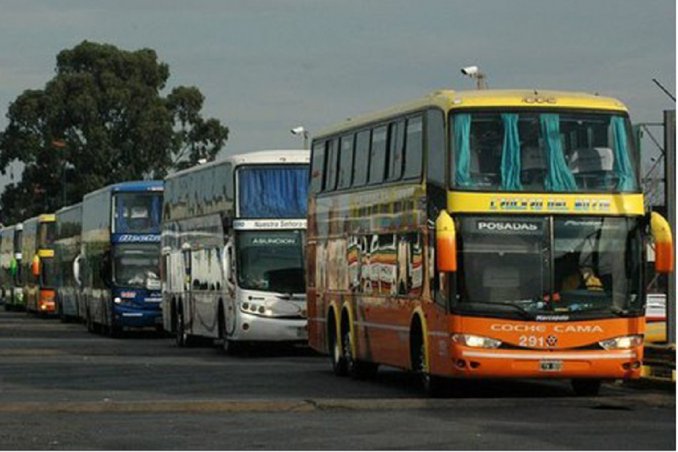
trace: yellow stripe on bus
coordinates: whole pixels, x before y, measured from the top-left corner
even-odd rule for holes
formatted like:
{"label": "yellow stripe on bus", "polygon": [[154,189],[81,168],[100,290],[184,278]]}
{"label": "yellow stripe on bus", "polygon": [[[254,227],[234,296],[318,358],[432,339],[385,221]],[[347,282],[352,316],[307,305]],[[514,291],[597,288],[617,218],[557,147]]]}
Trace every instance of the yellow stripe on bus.
{"label": "yellow stripe on bus", "polygon": [[513,214],[555,214],[559,213],[581,215],[644,215],[643,194],[568,194],[500,193],[476,193],[448,191],[448,210],[452,213],[490,213]]}

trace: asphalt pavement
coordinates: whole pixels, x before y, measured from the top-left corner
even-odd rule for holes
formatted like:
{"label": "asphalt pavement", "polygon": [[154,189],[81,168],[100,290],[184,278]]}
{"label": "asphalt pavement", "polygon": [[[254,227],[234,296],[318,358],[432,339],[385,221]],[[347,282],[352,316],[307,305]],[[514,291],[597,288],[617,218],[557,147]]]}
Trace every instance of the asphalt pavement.
{"label": "asphalt pavement", "polygon": [[675,393],[672,389],[605,384],[599,397],[575,397],[566,381],[501,381],[461,382],[450,399],[424,399],[414,376],[396,369],[382,368],[374,379],[363,381],[333,376],[328,359],[304,347],[263,348],[238,356],[226,356],[208,342],[196,348],[178,348],[171,339],[149,331],[134,332],[115,339],[87,333],[82,324],[64,324],[55,319],[40,319],[21,313],[0,311],[0,449],[113,449],[117,450],[196,449],[273,449],[278,450],[355,449],[636,450],[676,450]]}

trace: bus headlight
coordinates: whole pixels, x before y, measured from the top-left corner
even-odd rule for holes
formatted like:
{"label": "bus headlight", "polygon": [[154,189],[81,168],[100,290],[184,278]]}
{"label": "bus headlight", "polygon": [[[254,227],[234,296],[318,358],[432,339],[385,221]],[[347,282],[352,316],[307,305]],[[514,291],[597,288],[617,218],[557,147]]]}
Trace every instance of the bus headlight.
{"label": "bus headlight", "polygon": [[273,316],[273,311],[265,306],[255,303],[251,303],[245,302],[240,305],[242,311],[249,314],[254,314],[262,316]]}
{"label": "bus headlight", "polygon": [[478,348],[497,348],[501,345],[501,341],[494,339],[476,335],[466,334],[452,334],[452,341],[469,347]]}
{"label": "bus headlight", "polygon": [[115,304],[120,304],[122,301],[120,297],[115,297],[113,301],[114,301]]}
{"label": "bus headlight", "polygon": [[606,340],[600,341],[599,345],[606,350],[627,349],[643,345],[643,335],[630,335],[628,336],[622,336]]}

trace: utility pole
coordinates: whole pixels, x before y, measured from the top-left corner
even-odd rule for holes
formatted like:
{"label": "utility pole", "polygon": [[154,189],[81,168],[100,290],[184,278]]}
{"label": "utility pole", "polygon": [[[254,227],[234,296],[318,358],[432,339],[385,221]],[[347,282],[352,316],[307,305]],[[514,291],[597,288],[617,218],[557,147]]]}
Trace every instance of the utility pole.
{"label": "utility pole", "polygon": [[[676,141],[675,110],[664,110],[664,153],[665,157],[664,166],[665,194],[665,202],[667,218],[674,235],[674,257],[675,255],[676,219],[676,149],[675,145]],[[675,275],[667,275],[666,326],[667,324],[667,342],[670,344],[675,344],[676,334],[676,285]]]}

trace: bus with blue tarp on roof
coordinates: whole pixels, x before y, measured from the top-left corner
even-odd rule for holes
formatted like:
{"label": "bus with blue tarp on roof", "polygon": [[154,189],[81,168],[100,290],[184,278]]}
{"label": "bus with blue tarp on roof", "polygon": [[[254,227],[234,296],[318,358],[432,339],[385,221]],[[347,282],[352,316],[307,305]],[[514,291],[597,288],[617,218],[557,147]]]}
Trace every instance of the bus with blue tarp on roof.
{"label": "bus with blue tarp on roof", "polygon": [[163,181],[135,181],[115,184],[85,195],[82,205],[82,235],[81,258],[76,264],[75,277],[82,285],[83,316],[90,332],[102,332],[116,337],[126,328],[161,327],[162,318],[160,308],[161,297],[159,271],[160,234],[163,188]]}
{"label": "bus with blue tarp on roof", "polygon": [[166,331],[175,333],[177,346],[188,346],[199,337],[220,341],[225,352],[232,353],[254,344],[277,343],[305,343],[307,339],[305,285],[303,258],[306,223],[309,152],[304,150],[270,150],[234,155],[219,161],[193,167],[168,176],[165,180],[162,241],[163,323]]}

